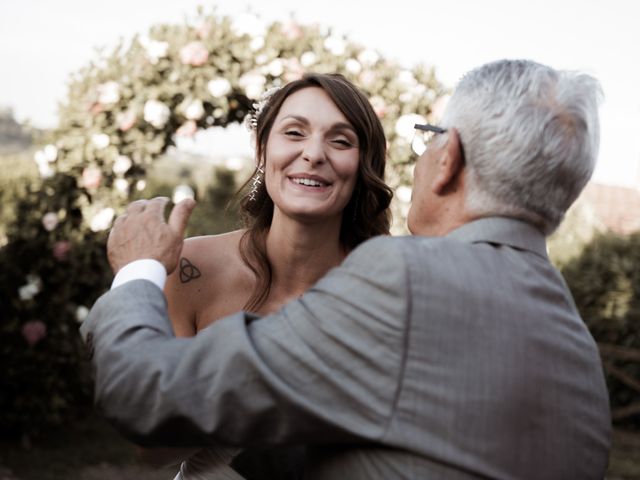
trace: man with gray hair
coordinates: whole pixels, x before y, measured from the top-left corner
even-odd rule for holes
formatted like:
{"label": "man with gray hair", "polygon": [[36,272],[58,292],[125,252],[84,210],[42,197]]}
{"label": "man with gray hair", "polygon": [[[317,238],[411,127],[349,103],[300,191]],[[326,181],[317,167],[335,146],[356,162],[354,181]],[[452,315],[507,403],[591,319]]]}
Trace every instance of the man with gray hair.
{"label": "man with gray hair", "polygon": [[[166,224],[161,216],[167,199],[136,202],[116,223],[109,238],[109,257],[119,285],[99,299],[81,328],[96,365],[96,400],[109,419],[130,439],[146,445],[201,446],[208,444],[249,447],[294,444],[306,444],[305,476],[312,479],[471,478],[520,479],[603,479],[610,445],[610,419],[608,398],[597,347],[577,311],[568,288],[546,255],[545,236],[553,231],[590,177],[597,157],[599,84],[587,75],[556,70],[531,61],[492,62],[465,75],[448,104],[441,126],[415,125],[425,147],[416,164],[412,204],[407,221],[413,237],[377,237],[354,250],[341,266],[328,273],[311,290],[276,313],[258,319],[244,312],[222,319],[193,338],[174,338],[161,288],[164,274],[176,268],[192,200],[176,205]],[[161,276],[136,269],[142,261],[157,266]]]}

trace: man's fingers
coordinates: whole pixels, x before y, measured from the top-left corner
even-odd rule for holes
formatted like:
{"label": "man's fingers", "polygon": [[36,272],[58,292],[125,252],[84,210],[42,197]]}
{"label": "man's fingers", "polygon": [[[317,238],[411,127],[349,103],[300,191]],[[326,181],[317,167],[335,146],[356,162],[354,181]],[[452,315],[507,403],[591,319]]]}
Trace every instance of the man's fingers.
{"label": "man's fingers", "polygon": [[167,204],[169,200],[167,197],[156,197],[150,200],[149,200],[145,211],[149,213],[152,217],[155,217],[163,222],[164,222],[164,212]]}
{"label": "man's fingers", "polygon": [[168,223],[172,230],[173,230],[181,236],[184,236],[184,232],[186,228],[189,217],[196,204],[195,200],[191,198],[186,198],[177,204],[172,211],[169,218]]}
{"label": "man's fingers", "polygon": [[126,210],[127,213],[136,213],[144,211],[145,207],[148,201],[144,199],[140,199],[130,203],[127,207]]}

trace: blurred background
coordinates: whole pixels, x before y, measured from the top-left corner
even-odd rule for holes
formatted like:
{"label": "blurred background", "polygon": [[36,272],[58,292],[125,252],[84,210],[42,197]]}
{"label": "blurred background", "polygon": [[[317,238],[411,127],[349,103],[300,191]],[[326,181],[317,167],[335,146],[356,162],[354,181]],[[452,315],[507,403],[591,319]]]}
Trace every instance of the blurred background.
{"label": "blurred background", "polygon": [[423,120],[436,123],[458,78],[481,63],[504,58],[529,58],[558,68],[585,71],[600,79],[605,95],[601,111],[601,149],[594,177],[548,244],[550,255],[567,280],[582,314],[600,346],[610,393],[616,431],[608,478],[640,478],[640,233],[640,73],[640,16],[632,2],[486,0],[363,2],[232,1],[94,0],[2,0],[0,8],[0,328],[0,479],[49,479],[172,478],[174,471],[153,470],[138,463],[133,449],[102,422],[91,408],[91,380],[77,328],[93,302],[108,286],[112,277],[103,251],[107,230],[122,207],[135,198],[165,195],[178,199],[191,194],[200,201],[189,224],[189,235],[220,233],[238,227],[235,200],[254,163],[249,135],[242,123],[253,102],[267,89],[299,77],[304,71],[341,72],[367,92],[389,139],[388,181],[395,190],[393,233],[406,234],[405,219],[411,192],[413,122]]}

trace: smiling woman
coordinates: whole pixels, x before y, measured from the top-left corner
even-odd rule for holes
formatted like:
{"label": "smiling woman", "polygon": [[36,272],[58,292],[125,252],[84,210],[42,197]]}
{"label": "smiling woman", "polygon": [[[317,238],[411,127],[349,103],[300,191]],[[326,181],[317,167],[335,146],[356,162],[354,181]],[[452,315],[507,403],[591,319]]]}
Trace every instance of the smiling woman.
{"label": "smiling woman", "polygon": [[[303,293],[332,268],[338,265],[355,246],[372,237],[389,233],[391,190],[384,182],[386,142],[382,125],[364,94],[340,74],[308,74],[271,94],[257,109],[250,124],[255,128],[256,166],[253,176],[245,185],[246,195],[240,203],[245,229],[221,235],[190,238],[185,242],[179,269],[169,276],[165,289],[171,319],[177,336],[191,336],[220,318],[242,309],[262,315],[275,311],[289,300]],[[202,451],[183,462],[181,474],[186,480],[220,466],[221,458],[232,458],[234,451]]]}

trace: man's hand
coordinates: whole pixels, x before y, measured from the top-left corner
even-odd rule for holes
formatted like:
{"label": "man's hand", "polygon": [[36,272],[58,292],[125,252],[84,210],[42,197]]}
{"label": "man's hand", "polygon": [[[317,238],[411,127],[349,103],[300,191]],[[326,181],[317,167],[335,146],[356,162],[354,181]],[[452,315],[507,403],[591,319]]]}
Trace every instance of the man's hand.
{"label": "man's hand", "polygon": [[164,210],[169,198],[163,197],[157,197],[150,200],[139,200],[131,203],[123,214],[116,219],[110,233],[107,244],[108,256],[114,274],[127,264],[133,261],[148,258],[157,260],[163,264],[168,275],[176,268],[183,245],[184,234],[188,219],[195,205],[195,201],[191,199],[186,199],[177,204],[170,214],[168,222],[164,221]]}

